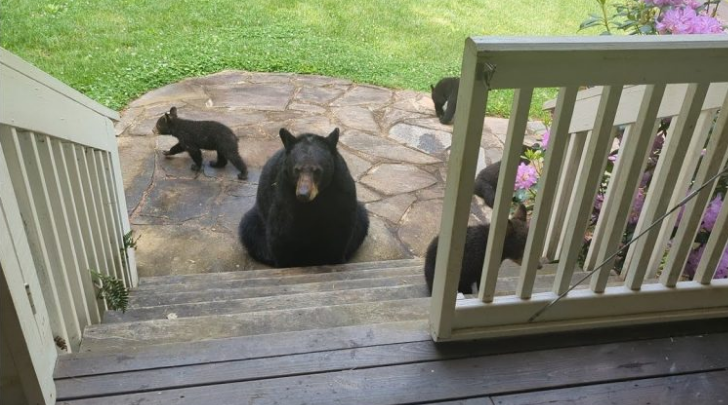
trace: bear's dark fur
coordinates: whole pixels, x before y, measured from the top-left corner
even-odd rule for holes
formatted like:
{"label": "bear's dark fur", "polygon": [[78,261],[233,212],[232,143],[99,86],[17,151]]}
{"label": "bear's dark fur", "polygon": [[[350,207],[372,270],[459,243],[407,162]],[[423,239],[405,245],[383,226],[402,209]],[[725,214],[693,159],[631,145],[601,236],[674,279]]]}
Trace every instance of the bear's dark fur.
{"label": "bear's dark fur", "polygon": [[247,179],[247,168],[238,151],[238,140],[233,131],[222,123],[214,121],[196,121],[183,119],[178,117],[176,107],[172,107],[168,112],[158,119],[154,129],[154,134],[171,135],[178,139],[178,143],[169,150],[164,152],[165,157],[187,151],[194,162],[190,169],[197,171],[202,170],[202,155],[201,150],[217,150],[217,161],[209,163],[212,168],[223,168],[229,160],[240,172],[237,178],[242,179]]}
{"label": "bear's dark fur", "polygon": [[[489,165],[480,171],[476,177],[474,185],[474,194],[482,198],[487,206],[493,208],[496,190],[500,171],[501,161],[498,161]],[[525,144],[523,147],[520,162],[527,163],[530,161],[523,156],[529,148]]]}
{"label": "bear's dark fur", "polygon": [[[467,227],[464,254],[461,269],[458,291],[467,294],[473,294],[473,284],[479,285],[480,283],[486,248],[488,240],[489,223]],[[520,264],[523,256],[528,234],[527,214],[525,206],[519,205],[517,211],[509,221],[504,244],[504,248],[501,260],[509,259]],[[439,238],[435,237],[427,249],[424,272],[428,288],[432,292],[438,243]]]}
{"label": "bear's dark fur", "polygon": [[431,96],[434,103],[437,116],[442,124],[448,124],[452,123],[455,113],[457,101],[459,84],[459,78],[455,77],[447,77],[440,80],[434,87],[431,84]]}
{"label": "bear's dark fur", "polygon": [[284,147],[273,155],[267,162],[262,171],[254,207],[243,216],[239,226],[239,238],[254,260],[276,267],[286,267],[320,265],[344,263],[350,259],[362,243],[368,231],[369,222],[367,210],[357,201],[355,183],[344,160],[336,149],[339,133],[338,127],[326,137],[308,133],[295,137],[285,129],[279,130]]}

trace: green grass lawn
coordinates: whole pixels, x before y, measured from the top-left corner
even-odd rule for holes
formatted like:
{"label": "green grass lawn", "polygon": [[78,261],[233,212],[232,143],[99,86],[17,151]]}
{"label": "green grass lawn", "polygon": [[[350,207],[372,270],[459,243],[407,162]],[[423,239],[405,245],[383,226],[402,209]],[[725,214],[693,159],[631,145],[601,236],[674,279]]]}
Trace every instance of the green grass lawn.
{"label": "green grass lawn", "polygon": [[[361,1],[315,0],[294,1],[190,0],[48,0],[0,0],[0,45],[87,95],[116,110],[147,91],[189,77],[204,75],[227,69],[240,69],[249,71],[310,73],[345,78],[361,83],[425,91],[442,76],[459,75],[464,38],[474,35],[575,35],[580,22],[596,9],[596,2],[589,0],[481,0],[439,1],[429,0],[367,0]],[[508,93],[491,95],[489,113],[507,115],[510,108]],[[532,112],[536,115],[542,102],[556,94],[549,90],[538,90]]]}

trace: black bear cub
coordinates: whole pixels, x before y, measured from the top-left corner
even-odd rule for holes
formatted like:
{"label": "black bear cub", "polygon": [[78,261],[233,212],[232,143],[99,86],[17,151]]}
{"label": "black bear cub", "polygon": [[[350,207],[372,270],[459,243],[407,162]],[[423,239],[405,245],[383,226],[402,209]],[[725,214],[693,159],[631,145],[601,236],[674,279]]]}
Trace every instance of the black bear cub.
{"label": "black bear cub", "polygon": [[153,132],[157,134],[175,136],[179,142],[169,150],[164,152],[165,157],[187,151],[194,162],[190,169],[197,171],[202,170],[202,155],[201,150],[217,150],[217,161],[209,163],[212,168],[223,168],[229,160],[239,171],[238,179],[247,179],[247,168],[238,151],[238,140],[233,131],[222,123],[214,121],[196,121],[183,119],[178,117],[176,107],[172,107],[169,111],[159,118]]}
{"label": "black bear cub", "polygon": [[459,78],[455,77],[447,77],[440,80],[434,87],[431,84],[431,96],[434,103],[437,116],[442,124],[448,124],[452,123],[455,113],[457,101],[459,84]]}
{"label": "black bear cub", "polygon": [[368,232],[369,222],[367,211],[357,200],[355,183],[344,160],[337,150],[339,132],[337,128],[326,137],[308,133],[296,137],[285,129],[281,129],[279,134],[284,147],[273,155],[265,164],[260,177],[255,204],[243,217],[239,226],[239,238],[253,259],[273,267],[286,267],[337,264],[349,261],[363,241]]}
{"label": "black bear cub", "polygon": [[[489,223],[467,227],[464,254],[461,269],[458,291],[467,294],[474,294],[474,285],[479,287],[484,261],[486,248],[488,240]],[[501,260],[509,259],[520,264],[523,256],[528,234],[528,229],[526,208],[521,204],[514,215],[509,221]],[[434,237],[427,250],[424,272],[428,287],[431,293],[433,284],[438,243],[438,237]]]}
{"label": "black bear cub", "polygon": [[[476,177],[474,184],[474,194],[482,198],[484,202],[488,207],[493,208],[496,190],[500,171],[501,161],[497,161],[489,165],[480,171]],[[523,145],[520,162],[527,163],[530,161],[523,156],[530,147]]]}

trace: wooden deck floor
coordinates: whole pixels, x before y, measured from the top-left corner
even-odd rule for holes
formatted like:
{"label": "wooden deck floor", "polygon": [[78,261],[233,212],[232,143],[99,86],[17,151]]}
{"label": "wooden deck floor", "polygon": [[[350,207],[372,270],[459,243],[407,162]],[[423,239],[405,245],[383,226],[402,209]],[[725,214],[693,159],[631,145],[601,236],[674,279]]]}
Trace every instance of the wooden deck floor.
{"label": "wooden deck floor", "polygon": [[423,323],[418,321],[340,328],[335,330],[277,334],[147,348],[118,354],[81,354],[63,358],[57,368],[56,379],[60,404],[206,404],[464,404],[517,405],[534,404],[728,404],[728,318],[715,321],[590,331],[579,333],[445,344],[435,344],[430,340]]}

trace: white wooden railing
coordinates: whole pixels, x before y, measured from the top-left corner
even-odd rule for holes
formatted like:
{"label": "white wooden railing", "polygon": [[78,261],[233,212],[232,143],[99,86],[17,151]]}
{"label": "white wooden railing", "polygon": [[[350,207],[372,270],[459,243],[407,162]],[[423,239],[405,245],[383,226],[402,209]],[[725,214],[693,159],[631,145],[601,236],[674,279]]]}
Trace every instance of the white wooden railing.
{"label": "white wooden railing", "polygon": [[31,402],[48,403],[53,394],[52,374],[56,356],[56,346],[66,346],[65,352],[78,350],[84,326],[100,322],[106,307],[104,301],[98,299],[90,269],[122,280],[127,287],[135,286],[137,278],[133,249],[124,250],[123,237],[130,229],[122,185],[117,147],[111,119],[118,120],[118,114],[93,101],[3,49],[0,49],[0,242],[3,289],[3,313],[17,320],[15,325],[3,323],[3,334],[11,334],[5,342],[12,352],[26,352],[26,358],[15,359],[20,374],[31,372],[40,387],[36,390],[25,390],[27,395],[42,395]]}
{"label": "white wooden railing", "polygon": [[[673,215],[629,248],[623,272],[627,277],[622,285],[606,286],[612,266],[604,266],[591,277],[588,289],[574,290],[554,304],[556,298],[567,291],[575,269],[589,219],[618,125],[627,127],[587,258],[586,269],[593,269],[618,249],[631,207],[657,129],[658,117],[674,117],[649,189],[635,236],[685,196],[692,178],[699,185],[724,168],[728,159],[728,36],[668,36],[565,38],[471,38],[466,41],[446,190],[430,319],[432,337],[439,341],[552,332],[601,327],[728,316],[728,279],[712,279],[728,237],[728,204],[724,204],[693,281],[678,281],[713,189],[709,186],[687,205],[659,279],[653,282],[677,215]],[[514,89],[514,98],[478,298],[455,300],[478,149],[490,89]],[[514,296],[494,297],[516,171],[534,88],[559,87],[551,129],[551,136],[533,212],[517,292]],[[558,262],[552,292],[532,293],[538,264],[543,255]],[[579,93],[579,86],[600,86]],[[704,157],[700,153],[712,129]]]}

